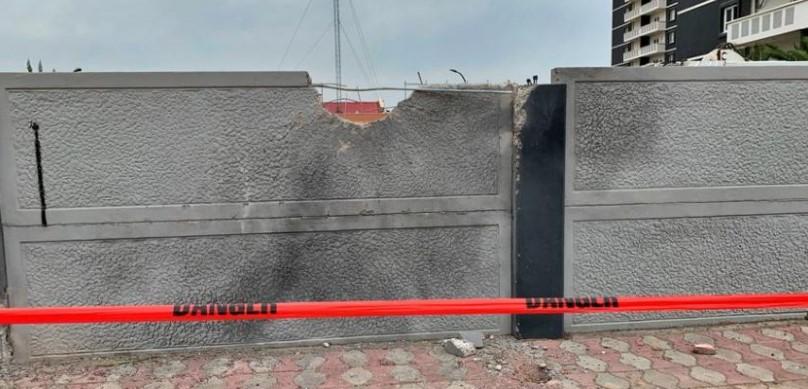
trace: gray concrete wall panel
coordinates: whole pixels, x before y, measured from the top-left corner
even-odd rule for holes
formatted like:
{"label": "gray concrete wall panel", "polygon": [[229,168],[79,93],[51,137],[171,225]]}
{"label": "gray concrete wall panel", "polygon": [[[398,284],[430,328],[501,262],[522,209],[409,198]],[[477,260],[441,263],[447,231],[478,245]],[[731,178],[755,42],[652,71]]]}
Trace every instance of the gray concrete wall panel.
{"label": "gray concrete wall panel", "polygon": [[[305,301],[487,296],[500,295],[499,228],[494,226],[481,226],[311,232],[160,238],[24,243],[21,248],[29,292],[27,301],[34,306],[90,304],[101,305],[227,301]],[[300,321],[150,325],[147,331],[140,325],[83,326],[66,329],[59,327],[34,327],[30,329],[33,355],[116,350],[150,347],[177,347],[281,341],[310,338],[369,335],[383,335],[481,328],[497,330],[496,317],[477,318],[443,317],[424,321],[417,318],[389,320],[341,320],[337,323]]]}
{"label": "gray concrete wall panel", "polygon": [[14,149],[17,167],[18,207],[30,210],[39,206],[32,132],[26,126],[33,119],[41,125],[44,178],[49,208],[111,207],[168,204],[229,203],[362,198],[421,197],[497,194],[498,111],[489,109],[499,95],[476,95],[463,98],[463,110],[451,109],[459,100],[431,93],[398,107],[409,112],[366,127],[345,123],[320,108],[314,88],[290,88],[172,89],[109,89],[9,90],[11,125],[15,130]]}
{"label": "gray concrete wall panel", "polygon": [[[808,242],[808,194],[806,157],[808,110],[808,67],[675,67],[632,69],[560,69],[554,72],[554,82],[567,84],[565,268],[565,295],[672,295],[752,293],[808,290],[808,263],[805,259]],[[793,315],[787,311],[713,311],[606,315],[566,315],[565,328],[569,331],[655,327],[764,319]]]}
{"label": "gray concrete wall panel", "polygon": [[[306,73],[197,73],[42,75],[0,74],[0,196],[10,306],[121,304],[169,304],[178,302],[268,300],[276,301],[493,296],[510,295],[512,95],[497,93],[417,93],[384,120],[360,127],[324,112]],[[437,317],[234,323],[190,323],[30,326],[12,326],[10,336],[16,359],[77,353],[217,346],[233,344],[303,344],[312,342],[445,336],[467,328],[506,334],[509,330],[508,316],[467,318]],[[49,225],[41,226],[32,135],[27,121],[39,121]]]}
{"label": "gray concrete wall panel", "polygon": [[[715,294],[783,292],[808,291],[808,267],[805,244],[808,236],[808,215],[793,215],[722,216],[690,218],[578,221],[573,224],[573,295],[624,295],[628,296],[688,294],[692,293]],[[572,323],[600,323],[705,317],[705,312],[687,312],[683,313],[661,313],[572,316]],[[726,315],[727,312],[712,312],[708,315]]]}
{"label": "gray concrete wall panel", "polygon": [[779,81],[605,82],[580,83],[576,90],[575,153],[576,157],[574,190],[599,190],[700,187],[808,184],[808,135],[804,129],[808,119],[808,89],[804,80],[783,80]]}

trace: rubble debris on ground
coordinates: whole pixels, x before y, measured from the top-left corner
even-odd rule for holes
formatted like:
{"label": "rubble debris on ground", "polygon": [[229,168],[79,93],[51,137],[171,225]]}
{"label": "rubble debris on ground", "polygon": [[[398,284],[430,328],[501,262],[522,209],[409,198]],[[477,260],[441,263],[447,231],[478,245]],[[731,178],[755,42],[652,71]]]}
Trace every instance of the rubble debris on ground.
{"label": "rubble debris on ground", "polygon": [[476,353],[476,348],[474,344],[468,341],[461,339],[456,338],[452,338],[444,341],[443,346],[445,351],[450,354],[463,358],[470,356]]}
{"label": "rubble debris on ground", "polygon": [[475,347],[475,348],[479,349],[484,347],[484,336],[482,332],[476,331],[461,331],[459,334],[461,339],[466,340],[464,341],[471,342]]}

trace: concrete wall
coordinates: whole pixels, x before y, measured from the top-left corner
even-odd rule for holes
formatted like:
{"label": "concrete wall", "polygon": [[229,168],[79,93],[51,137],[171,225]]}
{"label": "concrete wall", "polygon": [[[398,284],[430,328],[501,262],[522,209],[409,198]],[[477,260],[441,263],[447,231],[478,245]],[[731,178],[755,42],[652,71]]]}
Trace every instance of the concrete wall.
{"label": "concrete wall", "polygon": [[[0,201],[11,306],[136,304],[221,301],[278,301],[493,296],[510,294],[511,95],[493,93],[417,93],[385,120],[362,127],[341,121],[322,110],[306,73],[200,73],[100,74],[0,74]],[[327,339],[436,336],[464,329],[508,332],[508,318],[487,316],[272,322],[19,326],[10,329],[16,358],[72,353],[225,345],[242,343],[317,342]],[[30,119],[39,122],[49,227],[40,226],[40,205]]]}
{"label": "concrete wall", "polygon": [[[567,85],[567,132],[565,252],[565,295],[641,295],[803,291],[808,289],[808,131],[808,68],[799,67],[735,67],[729,68],[564,69],[554,72],[554,81]],[[673,314],[587,315],[565,317],[567,331],[670,325],[761,318],[742,312],[693,312]]]}

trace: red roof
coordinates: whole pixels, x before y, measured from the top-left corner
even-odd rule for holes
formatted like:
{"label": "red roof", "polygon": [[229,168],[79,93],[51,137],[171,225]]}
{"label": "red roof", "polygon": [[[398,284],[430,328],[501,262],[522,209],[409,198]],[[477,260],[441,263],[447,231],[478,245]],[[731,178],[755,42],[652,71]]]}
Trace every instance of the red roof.
{"label": "red roof", "polygon": [[327,102],[323,103],[323,107],[328,111],[332,113],[337,113],[337,109],[339,108],[340,113],[379,113],[384,111],[380,101],[341,101],[339,102]]}

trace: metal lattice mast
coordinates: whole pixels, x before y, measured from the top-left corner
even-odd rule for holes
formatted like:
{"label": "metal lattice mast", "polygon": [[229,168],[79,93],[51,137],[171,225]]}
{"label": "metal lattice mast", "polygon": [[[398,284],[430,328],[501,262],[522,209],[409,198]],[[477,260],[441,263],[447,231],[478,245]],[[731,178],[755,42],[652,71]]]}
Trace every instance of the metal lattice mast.
{"label": "metal lattice mast", "polygon": [[340,38],[341,34],[340,15],[340,9],[339,0],[333,0],[334,24],[334,33],[335,55],[335,67],[337,112],[340,112],[339,103],[341,99],[341,89],[342,85],[341,74],[341,47]]}

